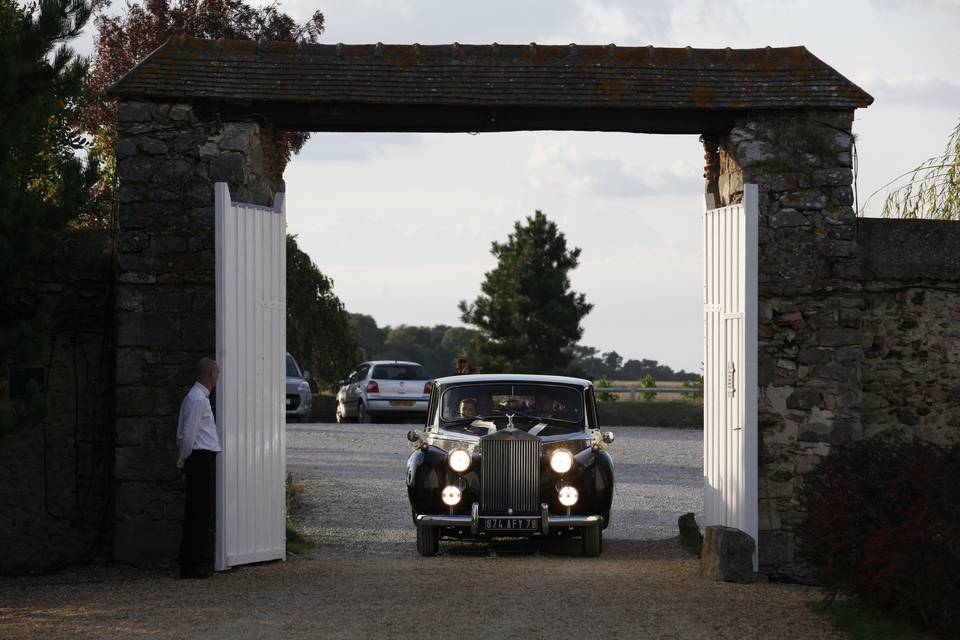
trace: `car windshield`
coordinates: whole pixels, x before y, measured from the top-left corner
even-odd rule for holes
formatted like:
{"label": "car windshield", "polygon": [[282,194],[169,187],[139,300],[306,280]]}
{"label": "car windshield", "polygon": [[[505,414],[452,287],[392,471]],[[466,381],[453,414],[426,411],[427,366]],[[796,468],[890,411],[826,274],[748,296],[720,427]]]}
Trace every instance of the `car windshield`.
{"label": "car windshield", "polygon": [[286,377],[301,377],[301,373],[295,361],[291,355],[287,354],[286,359]]}
{"label": "car windshield", "polygon": [[567,432],[581,430],[584,424],[584,402],[581,390],[561,385],[528,383],[522,384],[497,383],[493,384],[458,385],[445,390],[441,398],[440,415],[446,429],[474,433],[480,428],[485,433],[492,429],[479,423],[485,422],[502,429],[511,418],[516,428],[531,431],[536,428],[538,433],[547,428],[554,432]]}
{"label": "car windshield", "polygon": [[391,364],[383,364],[375,365],[371,377],[372,379],[381,380],[414,381],[427,380],[429,377],[423,366],[416,364],[404,364],[395,363]]}

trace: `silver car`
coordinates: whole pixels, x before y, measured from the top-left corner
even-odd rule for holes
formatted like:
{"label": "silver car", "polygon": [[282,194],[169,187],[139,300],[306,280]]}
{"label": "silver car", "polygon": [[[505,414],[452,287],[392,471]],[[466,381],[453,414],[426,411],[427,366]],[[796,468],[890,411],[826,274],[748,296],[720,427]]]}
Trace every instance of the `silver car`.
{"label": "silver car", "polygon": [[431,390],[431,379],[420,363],[401,361],[364,361],[341,384],[337,397],[336,420],[341,423],[350,421],[367,422],[388,419],[414,419],[421,420],[425,418]]}
{"label": "silver car", "polygon": [[308,381],[310,375],[309,371],[301,371],[297,363],[290,353],[286,353],[286,421],[291,422],[306,422],[310,417],[312,405],[312,394]]}

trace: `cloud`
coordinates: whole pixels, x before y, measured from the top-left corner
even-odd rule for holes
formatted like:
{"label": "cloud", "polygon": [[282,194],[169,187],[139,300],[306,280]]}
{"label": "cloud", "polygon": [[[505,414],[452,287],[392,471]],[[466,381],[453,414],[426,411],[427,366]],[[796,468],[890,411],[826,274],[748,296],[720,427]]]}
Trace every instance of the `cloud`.
{"label": "cloud", "polygon": [[950,11],[956,11],[960,10],[960,0],[872,0],[872,4],[881,9],[892,10],[907,10],[914,12],[926,9],[935,9]]}
{"label": "cloud", "polygon": [[422,144],[422,137],[415,134],[348,133],[314,133],[302,152],[297,157],[301,159],[322,162],[363,162],[378,159],[388,154],[392,148]]}
{"label": "cloud", "polygon": [[527,162],[527,182],[534,190],[561,189],[571,194],[629,198],[695,193],[703,187],[698,171],[684,161],[675,161],[669,165],[631,163],[613,156],[581,155],[577,148],[565,142],[554,144],[537,143]]}
{"label": "cloud", "polygon": [[855,76],[855,82],[880,101],[891,103],[928,107],[938,107],[952,109],[960,102],[960,84],[927,74],[920,74],[900,76],[884,76],[873,70],[867,70]]}

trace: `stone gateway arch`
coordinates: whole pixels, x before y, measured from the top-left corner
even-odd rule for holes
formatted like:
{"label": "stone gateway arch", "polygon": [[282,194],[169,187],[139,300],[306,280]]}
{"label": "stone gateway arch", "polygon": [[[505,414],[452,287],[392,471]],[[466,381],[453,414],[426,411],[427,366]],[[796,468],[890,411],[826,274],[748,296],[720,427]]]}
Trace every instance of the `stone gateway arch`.
{"label": "stone gateway arch", "polygon": [[572,130],[701,135],[705,160],[705,191],[713,208],[740,203],[746,182],[757,187],[756,376],[758,548],[761,571],[792,575],[803,565],[794,548],[797,480],[836,444],[864,436],[863,398],[870,381],[865,369],[865,329],[871,294],[864,289],[864,232],[853,208],[853,111],[870,105],[872,98],[803,47],[740,50],[606,46],[476,45],[310,45],[269,42],[210,41],[175,36],[132,70],[111,89],[118,101],[119,263],[116,284],[115,512],[112,549],[117,560],[138,562],[173,559],[179,534],[178,491],[169,476],[177,406],[194,360],[213,351],[215,340],[214,183],[226,182],[234,199],[269,206],[283,187],[286,131],[479,132],[533,130]]}

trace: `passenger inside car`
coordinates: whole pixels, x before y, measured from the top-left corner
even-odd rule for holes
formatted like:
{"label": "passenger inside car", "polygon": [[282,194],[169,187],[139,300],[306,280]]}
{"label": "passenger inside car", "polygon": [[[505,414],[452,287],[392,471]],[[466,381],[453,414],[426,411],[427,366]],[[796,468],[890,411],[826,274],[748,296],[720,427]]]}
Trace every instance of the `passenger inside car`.
{"label": "passenger inside car", "polygon": [[472,398],[465,398],[461,400],[459,407],[459,415],[462,417],[476,417],[478,414],[476,401]]}

